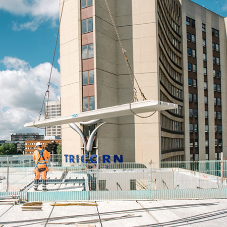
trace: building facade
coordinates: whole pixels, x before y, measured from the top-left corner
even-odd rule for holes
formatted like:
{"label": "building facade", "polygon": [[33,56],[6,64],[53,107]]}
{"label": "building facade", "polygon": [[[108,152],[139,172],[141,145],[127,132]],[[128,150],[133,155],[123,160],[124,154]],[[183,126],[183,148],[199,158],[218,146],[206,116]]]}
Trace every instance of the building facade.
{"label": "building facade", "polygon": [[[206,160],[208,148],[208,159],[220,158],[217,153],[224,151],[225,143],[221,140],[226,132],[226,122],[224,114],[226,99],[220,98],[226,95],[225,67],[226,39],[224,18],[219,16],[188,0],[141,0],[115,0],[108,3],[128,58],[136,78],[147,99],[159,100],[178,104],[178,110],[156,112],[151,118],[141,118],[147,116],[151,113],[144,114],[140,117],[134,115],[106,120],[106,124],[100,128],[93,145],[94,147],[93,154],[124,155],[124,161],[133,162],[192,160]],[[61,26],[60,41],[61,69],[61,112],[63,116],[96,109],[128,103],[133,100],[134,93],[126,62],[104,0],[87,0],[75,1],[67,0],[64,4]],[[83,155],[83,146],[80,137],[67,125],[62,125],[62,154]],[[87,127],[77,124],[88,136],[92,131],[94,127]],[[63,0],[60,0],[60,11],[61,13]],[[202,47],[205,38],[207,48]],[[196,102],[188,100],[192,95]],[[205,24],[207,32],[201,31]],[[216,97],[217,107],[213,105]],[[205,81],[208,89],[204,89]],[[191,41],[188,40],[189,34],[191,35]],[[213,77],[213,71],[218,76]],[[207,139],[209,145],[206,149]],[[216,50],[212,49],[214,44]],[[206,60],[203,60],[205,54]],[[206,133],[207,126],[209,129]]]}
{"label": "building facade", "polygon": [[37,133],[16,133],[11,135],[11,141],[6,141],[6,143],[12,143],[16,145],[17,147],[17,152],[21,151],[23,153],[25,150],[25,141],[28,140],[42,140],[44,139],[44,135],[40,135]]}
{"label": "building facade", "polygon": [[26,140],[25,143],[25,155],[32,155],[33,153],[36,149],[36,143],[39,142],[41,143],[42,147],[43,148],[45,149],[49,143],[57,142],[55,143],[60,144],[61,144],[61,140]]}
{"label": "building facade", "polygon": [[[54,118],[58,116],[61,116],[61,105],[60,100],[58,101],[54,101],[46,102],[45,105],[45,115],[49,118]],[[56,136],[61,137],[61,126],[57,125],[57,126],[50,127],[46,127],[45,130],[45,136]]]}

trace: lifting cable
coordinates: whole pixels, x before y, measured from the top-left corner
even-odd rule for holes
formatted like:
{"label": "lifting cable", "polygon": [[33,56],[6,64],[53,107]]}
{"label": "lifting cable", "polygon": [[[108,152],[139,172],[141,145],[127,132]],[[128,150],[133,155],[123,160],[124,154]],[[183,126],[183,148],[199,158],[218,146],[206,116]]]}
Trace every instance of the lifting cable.
{"label": "lifting cable", "polygon": [[[124,55],[128,69],[132,84],[134,92],[134,96],[132,101],[132,103],[134,99],[134,101],[138,101],[137,92],[137,91],[134,85],[134,79],[139,89],[141,95],[143,99],[143,101],[147,100],[147,99],[142,91],[136,78],[133,71],[131,66],[129,62],[129,60],[126,54],[126,50],[123,47],[122,40],[121,42],[120,36],[118,31],[114,20],[108,4],[107,0],[105,0],[106,5],[111,19],[113,25],[117,36],[118,38],[119,43],[121,47],[123,55]],[[141,118],[148,118],[152,116],[157,112],[155,111],[151,114],[148,116],[142,117],[144,116],[140,116],[133,111],[132,112],[131,106],[131,102],[130,105],[130,111],[135,115]]]}
{"label": "lifting cable", "polygon": [[[50,74],[48,83],[47,85],[47,89],[45,93],[41,109],[39,114],[39,118],[38,120],[42,119],[41,118],[41,117],[45,103],[46,95],[47,97],[47,107],[48,109],[49,96],[49,92],[51,91],[49,91],[51,83],[51,79],[53,68],[54,61],[56,52],[58,39],[60,31],[60,27],[63,11],[65,0],[63,0],[62,8],[59,22],[58,30],[56,39],[54,52],[52,62]],[[47,113],[46,111],[45,119],[49,118],[48,117]]]}

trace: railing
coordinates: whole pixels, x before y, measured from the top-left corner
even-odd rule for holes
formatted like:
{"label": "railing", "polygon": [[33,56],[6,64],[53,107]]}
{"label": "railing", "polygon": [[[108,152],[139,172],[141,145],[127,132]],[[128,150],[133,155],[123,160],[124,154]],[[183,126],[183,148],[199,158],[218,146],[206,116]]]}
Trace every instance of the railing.
{"label": "railing", "polygon": [[[47,192],[42,192],[42,180],[39,181],[38,191],[34,191],[34,170],[35,164],[30,156],[23,159],[19,156],[17,165],[11,162],[13,157],[6,158],[6,163],[2,163],[0,169],[0,195],[19,194],[25,199],[31,201],[88,200],[121,200],[144,199],[178,199],[201,198],[227,198],[227,184],[226,180],[227,174],[227,161],[211,161],[189,162],[176,162],[146,163],[92,163],[87,160],[77,163],[61,163],[61,156],[53,155],[48,164],[49,171],[47,175]],[[2,161],[4,157],[1,157]]]}

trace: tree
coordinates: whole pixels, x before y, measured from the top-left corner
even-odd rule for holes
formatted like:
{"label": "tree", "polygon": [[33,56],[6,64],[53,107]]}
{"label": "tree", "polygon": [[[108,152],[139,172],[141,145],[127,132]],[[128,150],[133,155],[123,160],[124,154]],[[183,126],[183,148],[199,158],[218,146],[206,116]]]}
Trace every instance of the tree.
{"label": "tree", "polygon": [[58,162],[61,162],[62,160],[62,146],[60,143],[57,147],[57,155],[58,153],[57,158]]}
{"label": "tree", "polygon": [[0,147],[0,154],[3,155],[13,155],[17,154],[17,149],[15,145],[16,144],[6,143],[4,144]]}
{"label": "tree", "polygon": [[57,144],[54,140],[54,142],[50,143],[47,144],[46,150],[51,154],[57,154],[57,152],[58,142]]}

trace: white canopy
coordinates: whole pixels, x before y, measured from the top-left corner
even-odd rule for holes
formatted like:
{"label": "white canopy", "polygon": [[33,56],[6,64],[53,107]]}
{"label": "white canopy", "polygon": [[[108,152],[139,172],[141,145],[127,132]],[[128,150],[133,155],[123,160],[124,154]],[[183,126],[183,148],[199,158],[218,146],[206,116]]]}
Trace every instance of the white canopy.
{"label": "white canopy", "polygon": [[154,111],[159,111],[178,108],[178,105],[176,104],[164,102],[151,100],[147,100],[145,101],[144,101],[129,103],[100,109],[89,111],[78,113],[76,113],[72,115],[65,116],[61,116],[54,118],[53,118],[27,123],[23,126],[26,127],[46,127],[65,124],[74,123],[84,121],[88,121],[96,119],[104,119],[132,115],[133,113],[137,114],[146,113]]}

